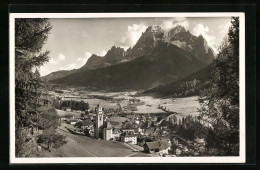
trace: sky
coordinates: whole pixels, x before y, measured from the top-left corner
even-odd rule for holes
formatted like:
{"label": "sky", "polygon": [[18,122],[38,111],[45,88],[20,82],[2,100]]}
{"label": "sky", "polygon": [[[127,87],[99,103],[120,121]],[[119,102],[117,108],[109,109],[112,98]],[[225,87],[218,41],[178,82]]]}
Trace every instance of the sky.
{"label": "sky", "polygon": [[114,45],[126,49],[134,46],[137,41],[148,26],[155,25],[159,25],[166,32],[178,25],[182,25],[194,35],[198,36],[201,34],[207,41],[210,47],[212,47],[216,53],[219,45],[227,34],[230,23],[230,17],[173,17],[169,18],[161,17],[155,18],[82,18],[78,19],[72,18],[51,18],[50,21],[52,28],[46,42],[43,47],[42,51],[50,51],[49,55],[50,59],[48,63],[44,64],[40,69],[41,76],[44,76],[52,72],[62,70],[70,70],[82,67],[87,61],[89,57],[93,54],[104,56],[109,49]]}

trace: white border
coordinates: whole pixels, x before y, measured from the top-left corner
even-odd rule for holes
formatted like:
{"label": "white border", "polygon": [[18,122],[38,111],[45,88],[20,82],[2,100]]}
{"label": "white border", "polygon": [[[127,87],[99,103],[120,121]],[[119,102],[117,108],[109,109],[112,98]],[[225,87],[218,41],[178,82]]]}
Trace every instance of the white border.
{"label": "white border", "polygon": [[[32,164],[41,163],[245,163],[245,149],[246,145],[245,136],[245,77],[245,17],[244,13],[230,13],[225,13],[13,13],[9,14],[9,48],[10,80],[9,78],[10,86],[10,121],[10,163],[12,164],[17,163],[21,164],[34,163]],[[240,89],[240,156],[214,157],[97,157],[99,158],[93,157],[75,157],[67,158],[69,157],[53,158],[16,158],[15,155],[15,59],[15,35],[14,22],[15,18],[122,18],[129,17],[127,18],[140,17],[230,17],[233,16],[239,16],[240,20],[240,29],[239,38],[240,36],[239,49],[240,54],[239,63],[239,67],[240,75],[239,74]]]}

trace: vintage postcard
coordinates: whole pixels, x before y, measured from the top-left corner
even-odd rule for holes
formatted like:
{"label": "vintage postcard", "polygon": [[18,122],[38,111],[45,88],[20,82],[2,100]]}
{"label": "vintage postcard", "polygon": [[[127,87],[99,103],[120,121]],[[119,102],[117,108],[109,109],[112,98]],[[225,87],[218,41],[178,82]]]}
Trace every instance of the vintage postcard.
{"label": "vintage postcard", "polygon": [[10,13],[10,148],[10,163],[150,163],[245,163],[245,22],[244,13],[54,13]]}

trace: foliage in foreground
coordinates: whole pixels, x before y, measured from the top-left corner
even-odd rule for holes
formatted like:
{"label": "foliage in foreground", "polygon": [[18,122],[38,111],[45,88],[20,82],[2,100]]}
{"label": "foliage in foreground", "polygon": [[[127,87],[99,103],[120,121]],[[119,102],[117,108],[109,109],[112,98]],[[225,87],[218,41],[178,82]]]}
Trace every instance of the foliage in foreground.
{"label": "foliage in foreground", "polygon": [[[40,144],[44,141],[48,141],[50,140],[56,144],[57,140],[53,140],[53,138],[65,138],[57,134],[55,130],[57,128],[58,118],[56,111],[53,108],[51,104],[51,100],[45,91],[43,82],[40,77],[40,72],[36,69],[41,66],[49,60],[49,51],[41,52],[43,45],[46,41],[51,29],[51,26],[47,19],[16,19],[15,22],[15,136],[15,151],[16,157],[32,157],[41,156],[38,151],[40,150]],[[57,144],[56,146],[61,144]]]}
{"label": "foliage in foreground", "polygon": [[228,37],[223,43],[220,48],[220,51],[217,58],[213,64],[215,69],[211,74],[210,84],[210,88],[202,92],[201,100],[206,99],[202,106],[200,110],[201,116],[204,120],[208,122],[211,126],[206,137],[207,147],[207,155],[211,155],[234,156],[239,155],[239,17],[232,17],[231,22],[232,25],[229,30]]}

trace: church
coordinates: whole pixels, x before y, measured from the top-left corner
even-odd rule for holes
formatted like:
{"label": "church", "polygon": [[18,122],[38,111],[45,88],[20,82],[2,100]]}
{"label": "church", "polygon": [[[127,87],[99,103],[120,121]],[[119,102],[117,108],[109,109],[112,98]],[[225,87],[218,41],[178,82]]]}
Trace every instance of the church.
{"label": "church", "polygon": [[94,136],[96,139],[100,138],[102,133],[103,127],[103,111],[101,106],[97,105],[97,107],[95,107],[95,112],[96,116],[95,121]]}

